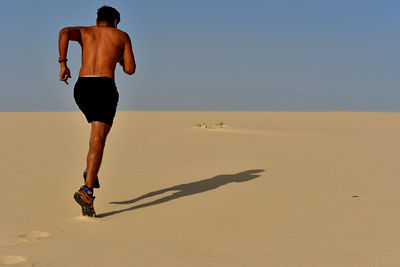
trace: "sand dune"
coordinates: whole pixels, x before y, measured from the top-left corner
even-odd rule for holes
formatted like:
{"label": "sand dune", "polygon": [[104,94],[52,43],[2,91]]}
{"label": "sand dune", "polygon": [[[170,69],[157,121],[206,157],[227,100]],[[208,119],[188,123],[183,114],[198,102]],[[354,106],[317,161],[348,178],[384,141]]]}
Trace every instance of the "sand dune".
{"label": "sand dune", "polygon": [[[81,175],[84,168],[88,142],[89,128],[82,114],[75,112],[31,113],[0,113],[2,125],[0,182],[0,264],[15,266],[308,266],[400,266],[400,233],[398,229],[400,198],[398,193],[400,172],[400,113],[305,112],[155,112],[118,112],[114,126],[108,138],[102,167],[99,174],[101,189],[95,191],[97,218],[83,217],[72,196],[83,182]],[[204,122],[215,128],[197,128],[196,124]],[[221,121],[225,124],[220,129],[216,124]]]}

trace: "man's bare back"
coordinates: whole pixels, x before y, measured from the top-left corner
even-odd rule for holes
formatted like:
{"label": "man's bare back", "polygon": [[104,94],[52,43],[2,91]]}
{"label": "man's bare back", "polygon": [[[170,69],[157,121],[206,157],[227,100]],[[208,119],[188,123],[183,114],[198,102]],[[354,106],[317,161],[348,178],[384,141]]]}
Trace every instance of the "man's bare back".
{"label": "man's bare back", "polygon": [[[65,28],[60,31],[59,45],[60,53],[60,59],[63,60],[63,54],[65,54],[64,58],[66,58],[68,43],[69,40],[78,42],[82,47],[82,65],[78,76],[95,76],[108,77],[114,79],[114,73],[117,62],[120,62],[123,68],[124,72],[131,75],[135,72],[136,67],[130,39],[129,35],[115,27],[105,26],[99,21],[96,26],[84,27],[69,27]],[[65,81],[65,83],[70,76],[70,72],[65,62],[61,62],[60,80]]]}
{"label": "man's bare back", "polygon": [[114,71],[117,63],[120,59],[122,52],[126,52],[123,56],[125,69],[123,70],[131,75],[134,71],[128,67],[132,65],[133,56],[130,39],[128,35],[124,32],[115,28],[107,27],[94,26],[92,27],[83,27],[79,28],[81,33],[82,57],[82,65],[79,76],[85,76],[89,75],[98,76],[102,76],[114,78]]}

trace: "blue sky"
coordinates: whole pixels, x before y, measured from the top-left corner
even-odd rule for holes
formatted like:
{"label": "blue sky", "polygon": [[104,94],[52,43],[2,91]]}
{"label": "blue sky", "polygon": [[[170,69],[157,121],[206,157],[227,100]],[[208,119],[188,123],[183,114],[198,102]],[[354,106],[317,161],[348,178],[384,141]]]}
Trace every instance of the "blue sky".
{"label": "blue sky", "polygon": [[72,1],[46,0],[41,1],[15,0],[3,2],[0,11],[1,33],[0,52],[0,111],[67,111],[78,110],[72,96],[73,87],[79,71],[80,49],[78,44],[71,42],[68,57],[73,79],[68,86],[58,81],[59,72],[57,43],[59,30],[66,26],[83,25],[95,25],[97,7],[110,4],[121,12],[121,22],[118,27],[131,35],[137,64],[137,73],[132,76],[125,75],[119,67],[116,71],[116,81],[120,95],[119,110],[281,110],[324,111],[337,109],[355,111],[400,111],[400,89],[399,19],[400,1],[322,1],[296,1],[292,0],[268,1],[205,0],[201,1],[156,0],[138,1]]}

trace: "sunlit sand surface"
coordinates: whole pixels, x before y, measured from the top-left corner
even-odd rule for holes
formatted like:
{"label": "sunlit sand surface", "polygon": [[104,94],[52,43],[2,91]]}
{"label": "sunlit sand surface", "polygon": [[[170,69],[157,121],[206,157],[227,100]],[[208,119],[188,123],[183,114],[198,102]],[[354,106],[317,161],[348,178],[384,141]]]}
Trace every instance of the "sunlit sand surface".
{"label": "sunlit sand surface", "polygon": [[[99,174],[101,189],[95,191],[96,199],[94,203],[98,218],[90,218],[79,215],[81,210],[73,198],[73,193],[81,186],[90,129],[82,114],[77,112],[31,113],[0,113],[2,128],[0,143],[0,215],[0,264],[20,266],[288,266],[304,267],[371,266],[400,267],[400,231],[398,226],[400,201],[400,114],[390,113],[310,112],[155,112],[118,112],[107,142],[102,166]],[[200,128],[195,125],[204,122],[215,129]],[[223,127],[216,126],[222,121]]]}

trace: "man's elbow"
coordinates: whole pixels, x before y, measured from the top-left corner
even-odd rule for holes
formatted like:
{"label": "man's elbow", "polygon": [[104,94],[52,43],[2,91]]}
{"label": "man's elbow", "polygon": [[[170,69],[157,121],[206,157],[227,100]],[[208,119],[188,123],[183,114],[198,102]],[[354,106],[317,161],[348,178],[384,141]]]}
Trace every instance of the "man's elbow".
{"label": "man's elbow", "polygon": [[59,36],[68,36],[68,29],[66,28],[64,28],[59,31]]}
{"label": "man's elbow", "polygon": [[68,35],[70,31],[70,27],[64,27],[66,28],[62,28],[59,33],[61,34],[65,34]]}
{"label": "man's elbow", "polygon": [[128,68],[124,69],[124,72],[129,75],[133,75],[135,73],[136,69],[136,67],[130,67],[132,68]]}
{"label": "man's elbow", "polygon": [[66,27],[62,29],[61,29],[59,33],[59,38],[64,38],[70,40],[72,40],[71,35],[71,29],[70,27]]}

